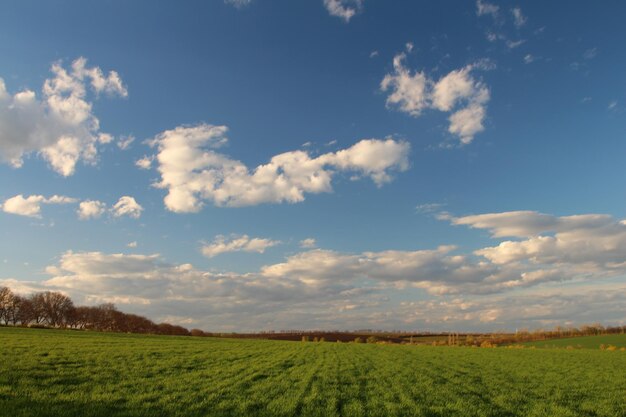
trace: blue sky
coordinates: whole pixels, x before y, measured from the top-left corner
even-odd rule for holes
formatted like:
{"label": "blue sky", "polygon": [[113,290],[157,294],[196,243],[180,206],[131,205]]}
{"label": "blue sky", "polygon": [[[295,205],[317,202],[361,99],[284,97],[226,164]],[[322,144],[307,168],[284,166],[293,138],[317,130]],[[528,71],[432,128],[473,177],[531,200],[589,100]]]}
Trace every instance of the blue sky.
{"label": "blue sky", "polygon": [[568,2],[388,2],[372,0],[226,1],[155,4],[147,2],[10,2],[0,14],[0,225],[0,282],[24,293],[46,289],[64,291],[80,303],[115,302],[120,309],[207,330],[257,330],[286,328],[480,330],[602,322],[623,325],[626,260],[625,194],[623,181],[626,86],[623,17],[626,5],[616,1],[599,7]]}

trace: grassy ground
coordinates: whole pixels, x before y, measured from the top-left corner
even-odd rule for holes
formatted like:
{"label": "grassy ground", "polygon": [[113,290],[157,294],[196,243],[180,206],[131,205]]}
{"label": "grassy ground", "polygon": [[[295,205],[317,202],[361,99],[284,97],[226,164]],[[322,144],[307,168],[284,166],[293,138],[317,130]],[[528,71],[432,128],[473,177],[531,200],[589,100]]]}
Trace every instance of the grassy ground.
{"label": "grassy ground", "polygon": [[243,340],[109,334],[65,331],[0,328],[0,416],[358,416],[626,416],[626,353],[595,350],[492,349]]}
{"label": "grassy ground", "polygon": [[620,334],[615,334],[613,335],[589,336],[568,338],[544,340],[524,343],[525,346],[534,346],[538,348],[562,348],[591,349],[599,349],[601,345],[612,345],[619,348],[626,347],[626,335]]}

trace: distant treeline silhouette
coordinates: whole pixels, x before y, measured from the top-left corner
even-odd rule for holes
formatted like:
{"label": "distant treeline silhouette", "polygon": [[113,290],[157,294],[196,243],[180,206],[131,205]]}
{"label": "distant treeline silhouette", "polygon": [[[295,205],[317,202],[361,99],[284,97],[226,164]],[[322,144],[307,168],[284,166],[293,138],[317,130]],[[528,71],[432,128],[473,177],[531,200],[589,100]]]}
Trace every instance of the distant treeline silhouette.
{"label": "distant treeline silhouette", "polygon": [[119,311],[114,304],[107,303],[96,306],[75,306],[71,298],[59,292],[48,291],[34,293],[28,296],[21,296],[12,292],[10,288],[3,286],[0,289],[0,322],[5,325],[77,329],[116,332],[170,335],[192,335],[190,331],[184,327],[165,323],[158,324],[144,317]]}

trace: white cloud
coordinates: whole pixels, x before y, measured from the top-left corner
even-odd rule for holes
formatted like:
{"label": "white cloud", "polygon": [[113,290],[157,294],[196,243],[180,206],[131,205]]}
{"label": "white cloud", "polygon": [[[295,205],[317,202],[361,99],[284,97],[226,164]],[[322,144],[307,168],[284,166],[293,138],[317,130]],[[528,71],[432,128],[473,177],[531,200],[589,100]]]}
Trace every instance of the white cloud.
{"label": "white cloud", "polygon": [[514,20],[514,25],[518,28],[519,28],[525,25],[527,21],[527,17],[523,14],[521,9],[520,7],[516,7],[511,10]]}
{"label": "white cloud", "polygon": [[115,205],[111,209],[112,214],[116,217],[128,216],[136,219],[140,217],[143,210],[142,206],[138,204],[134,198],[130,196],[122,196]]}
{"label": "white cloud", "polygon": [[127,150],[134,141],[135,137],[131,135],[127,135],[129,136],[124,136],[120,137],[118,142],[117,145],[119,149],[123,150]]}
{"label": "white cloud", "polygon": [[558,217],[533,211],[510,211],[512,212],[492,213],[452,218],[452,223],[456,225],[465,225],[475,228],[489,230],[493,237],[499,238],[504,237],[525,237],[536,236],[548,232],[565,232],[577,229],[593,229],[604,225],[613,223],[610,216],[606,215],[594,214],[579,215]]}
{"label": "white cloud", "polygon": [[131,242],[129,242],[126,246],[130,248],[136,248],[138,245],[139,244],[135,241]]}
{"label": "white cloud", "polygon": [[41,195],[32,195],[25,198],[22,194],[7,199],[2,205],[2,208],[4,212],[23,216],[41,218],[41,204],[68,204],[75,203],[77,200],[73,198],[62,196],[54,195],[50,198],[46,198]]}
{"label": "white cloud", "polygon": [[227,4],[231,5],[239,9],[247,6],[252,3],[252,0],[224,0],[224,3]]}
{"label": "white cloud", "polygon": [[393,62],[394,72],[385,76],[381,83],[381,91],[391,91],[386,101],[388,107],[397,109],[414,117],[419,117],[425,109],[434,109],[445,112],[453,112],[449,118],[450,123],[449,132],[458,136],[462,144],[469,144],[476,134],[484,130],[483,124],[486,114],[486,105],[490,98],[490,91],[482,82],[475,79],[470,72],[476,69],[487,69],[493,66],[488,63],[481,61],[453,71],[442,77],[436,82],[428,77],[424,72],[412,73],[404,64],[406,54],[402,53],[395,56]]}
{"label": "white cloud", "polygon": [[202,252],[204,256],[211,258],[224,253],[233,252],[245,252],[264,253],[266,249],[272,247],[281,243],[281,242],[263,238],[251,238],[247,235],[238,236],[234,235],[229,238],[222,235],[217,235],[213,242],[202,247]]}
{"label": "white cloud", "polygon": [[380,53],[376,50],[373,50],[369,55],[370,58],[374,58],[378,56],[379,54]]}
{"label": "white cloud", "polygon": [[521,240],[505,240],[495,246],[487,247],[474,251],[475,255],[482,257],[500,269],[517,270],[523,271],[520,279],[511,281],[510,285],[523,284],[534,284],[545,281],[581,279],[594,279],[626,274],[626,221],[618,221],[607,215],[591,214],[559,217],[530,211],[512,212],[484,214],[450,219],[454,224],[489,230],[494,238],[515,237]]}
{"label": "white cloud", "polygon": [[526,42],[525,40],[521,39],[519,40],[514,41],[512,40],[506,40],[505,45],[510,49],[514,49],[520,46]]}
{"label": "white cloud", "polygon": [[362,9],[363,0],[324,0],[324,5],[328,11],[330,15],[338,17],[343,19],[347,24],[356,13]]}
{"label": "white cloud", "polygon": [[403,62],[407,56],[403,53],[395,56],[393,62],[394,72],[385,76],[381,83],[381,90],[386,91],[390,89],[393,91],[387,98],[386,102],[389,107],[398,107],[400,111],[407,113],[415,117],[420,116],[423,110],[429,106],[428,88],[430,82],[422,71],[411,74],[410,70],[405,67]]}
{"label": "white cloud", "polygon": [[226,127],[204,124],[192,127],[180,127],[160,133],[151,143],[158,148],[157,161],[162,180],[154,186],[169,190],[163,202],[169,210],[176,212],[199,212],[207,200],[218,206],[250,206],[264,203],[303,202],[305,193],[332,192],[331,182],[335,171],[349,171],[370,178],[379,186],[392,180],[391,171],[403,171],[408,169],[408,154],[410,147],[407,142],[392,140],[364,139],[349,148],[311,158],[308,152],[302,150],[282,153],[271,158],[270,162],[251,170],[241,162],[212,150],[226,143]]}
{"label": "white cloud", "polygon": [[[128,305],[125,311],[147,313],[154,318],[184,315],[210,329],[232,325],[234,330],[273,328],[358,328],[369,327],[396,328],[455,325],[504,327],[526,325],[564,324],[567,320],[581,322],[623,320],[625,285],[617,280],[626,274],[626,221],[617,221],[610,216],[591,214],[559,217],[528,211],[449,217],[452,223],[490,231],[494,237],[513,236],[519,238],[464,254],[452,245],[428,250],[386,250],[375,252],[347,253],[318,249],[298,253],[280,262],[246,273],[219,273],[200,270],[188,264],[169,264],[158,255],[105,254],[100,252],[64,253],[56,264],[45,269],[52,277],[42,284],[5,280],[0,282],[15,288],[66,290],[79,303],[115,302]],[[253,237],[216,238],[213,254],[233,250],[261,251],[268,246],[267,239],[259,239],[255,247]],[[398,293],[405,299],[412,296],[415,301],[398,301]],[[424,289],[432,296],[424,299]]]}
{"label": "white cloud", "polygon": [[150,169],[152,167],[153,157],[145,156],[144,157],[139,159],[140,160],[135,161],[135,164],[138,168],[146,170]]}
{"label": "white cloud", "polygon": [[415,294],[408,287],[372,286],[360,281],[357,286],[331,280],[307,284],[296,277],[275,279],[258,274],[215,273],[199,270],[188,264],[169,265],[158,255],[105,254],[100,252],[65,252],[58,263],[45,269],[52,277],[43,283],[0,278],[0,285],[7,285],[19,293],[46,290],[58,290],[66,292],[79,304],[117,303],[125,311],[146,315],[157,321],[170,317],[180,317],[184,310],[184,324],[209,330],[239,331],[292,328],[331,328],[440,329],[461,328],[483,330],[522,327],[536,328],[601,321],[608,324],[622,322],[626,302],[623,297],[626,287],[623,283],[608,282],[522,289],[514,292],[473,296],[455,295],[430,298],[416,297],[411,301],[398,301],[391,295],[401,293],[403,299]]}
{"label": "white cloud", "polygon": [[42,100],[37,99],[35,92],[27,89],[11,96],[7,91],[4,81],[0,78],[0,161],[9,163],[17,168],[22,166],[24,156],[36,152],[44,158],[56,172],[64,176],[72,175],[79,160],[91,165],[97,161],[97,144],[110,142],[111,136],[100,131],[99,121],[92,111],[92,104],[88,99],[87,90],[91,90],[97,95],[101,93],[126,97],[128,93],[116,71],[112,71],[105,77],[99,67],[87,67],[86,59],[80,58],[73,62],[70,71],[63,68],[60,63],[53,64],[51,68],[54,77],[45,80],[42,90]]}
{"label": "white cloud", "polygon": [[106,211],[106,204],[102,202],[95,200],[85,200],[80,203],[79,207],[77,212],[79,219],[84,220],[101,217]]}
{"label": "white cloud", "polygon": [[476,134],[484,130],[483,121],[485,117],[485,107],[480,103],[473,103],[465,108],[459,110],[452,114],[449,119],[450,123],[449,132],[460,137],[461,144],[470,144]]}
{"label": "white cloud", "polygon": [[315,248],[316,246],[316,240],[313,238],[308,238],[301,240],[300,243],[299,242],[301,248],[310,249]]}
{"label": "white cloud", "polygon": [[607,108],[609,109],[607,110],[612,110],[616,108],[618,103],[617,100],[614,100],[610,102]]}
{"label": "white cloud", "polygon": [[535,61],[536,59],[537,58],[530,54],[528,54],[524,56],[524,63],[529,64]]}
{"label": "white cloud", "polygon": [[486,15],[490,15],[495,18],[498,16],[499,8],[499,6],[480,0],[477,0],[476,4],[477,10],[477,15],[480,16]]}

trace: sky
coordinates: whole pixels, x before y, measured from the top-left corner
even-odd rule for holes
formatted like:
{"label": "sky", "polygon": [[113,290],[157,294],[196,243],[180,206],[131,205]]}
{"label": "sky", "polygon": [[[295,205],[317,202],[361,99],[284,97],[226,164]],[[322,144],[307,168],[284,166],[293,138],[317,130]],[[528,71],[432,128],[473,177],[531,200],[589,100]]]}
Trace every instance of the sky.
{"label": "sky", "polygon": [[225,0],[175,2],[121,1],[81,2],[20,0],[2,3],[0,19],[0,283],[19,293],[61,291],[83,306],[111,302],[123,311],[207,331],[251,331],[292,329],[482,331],[547,328],[597,322],[612,325],[626,324],[626,189],[624,179],[626,92],[625,3],[616,1],[602,3],[521,1]]}

